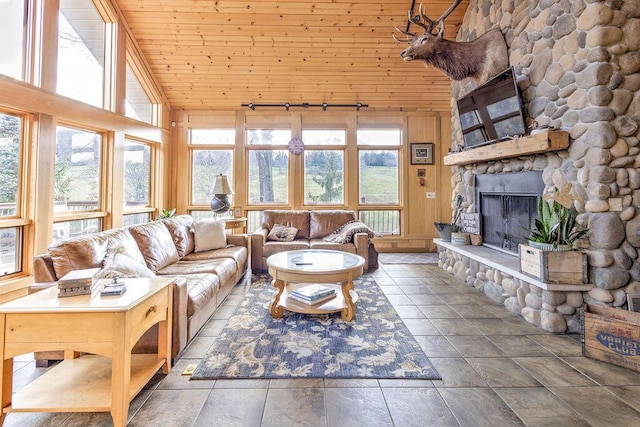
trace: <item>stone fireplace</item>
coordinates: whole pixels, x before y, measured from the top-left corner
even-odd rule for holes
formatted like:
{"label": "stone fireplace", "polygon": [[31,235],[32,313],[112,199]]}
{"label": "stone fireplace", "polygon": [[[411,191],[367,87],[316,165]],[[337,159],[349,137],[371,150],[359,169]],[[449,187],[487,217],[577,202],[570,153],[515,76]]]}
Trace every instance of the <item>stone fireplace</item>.
{"label": "stone fireplace", "polygon": [[[461,194],[465,212],[478,212],[486,207],[477,204],[487,203],[496,209],[511,202],[500,196],[487,199],[479,194],[485,177],[497,177],[507,183],[519,173],[536,172],[540,177],[540,194],[551,193],[554,188],[570,189],[579,224],[590,229],[589,235],[578,244],[588,255],[590,285],[574,287],[547,286],[519,275],[516,268],[505,268],[489,253],[476,254],[469,249],[460,250],[448,244],[439,244],[440,266],[543,329],[554,332],[579,331],[580,325],[577,309],[586,303],[626,308],[626,294],[640,294],[639,232],[640,228],[640,0],[556,0],[516,2],[512,0],[470,0],[458,37],[459,41],[471,40],[493,28],[500,28],[508,45],[509,65],[514,68],[529,124],[567,132],[569,139],[568,148],[533,153],[525,152],[494,160],[485,159],[453,166],[453,201]],[[455,101],[479,84],[466,78],[452,84],[452,149],[461,144],[462,138]],[[495,230],[485,237],[490,246],[512,252],[513,229],[500,229],[503,218],[493,218]],[[516,200],[524,205],[512,208],[506,215],[510,218],[529,212],[532,201]]]}

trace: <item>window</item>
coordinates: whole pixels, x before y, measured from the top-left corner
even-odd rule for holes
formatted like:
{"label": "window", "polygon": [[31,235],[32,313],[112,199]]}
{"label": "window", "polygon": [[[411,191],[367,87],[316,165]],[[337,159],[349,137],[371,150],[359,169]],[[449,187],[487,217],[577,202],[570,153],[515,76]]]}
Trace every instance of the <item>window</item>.
{"label": "window", "polygon": [[291,131],[282,129],[252,129],[247,131],[247,143],[249,147],[248,158],[248,204],[287,204],[289,188],[289,156],[286,148],[291,136]]}
{"label": "window", "polygon": [[396,205],[399,203],[398,150],[359,150],[359,192],[361,204]]}
{"label": "window", "polygon": [[137,207],[147,207],[151,205],[151,146],[148,144],[125,140],[124,167],[123,173],[124,195],[124,206],[125,210],[135,209]]}
{"label": "window", "polygon": [[303,129],[302,138],[305,144],[304,161],[304,205],[337,205],[344,204],[344,169],[345,159],[344,152],[346,148],[346,131],[342,129]]}
{"label": "window", "polygon": [[400,151],[402,142],[402,133],[400,129],[357,129],[357,136],[359,171],[359,191],[360,219],[377,232],[383,234],[400,234],[400,213],[398,209],[390,210],[385,209],[375,210],[370,208],[374,206],[399,206],[400,201],[399,166]]}
{"label": "window", "polygon": [[132,118],[152,124],[153,122],[153,104],[150,98],[144,89],[138,77],[129,63],[127,61],[126,68],[126,91],[125,102],[126,106],[125,115]]}
{"label": "window", "polygon": [[123,227],[127,227],[152,221],[151,212],[145,212],[143,213],[127,214],[123,215]]}
{"label": "window", "polygon": [[235,144],[235,129],[191,129],[189,135],[191,162],[191,189],[190,206],[196,206],[209,205],[213,196],[212,192],[216,176],[221,174],[226,176],[232,188],[234,187],[233,172],[233,148]]}
{"label": "window", "polygon": [[344,204],[344,152],[335,150],[306,150],[304,154],[305,195],[304,200],[305,204]]}
{"label": "window", "polygon": [[52,241],[53,242],[64,240],[69,238],[81,236],[97,232],[102,230],[102,222],[101,218],[93,218],[87,219],[54,222]]}
{"label": "window", "polygon": [[70,211],[94,211],[99,209],[101,205],[102,147],[102,136],[94,132],[61,126],[57,126],[56,135],[56,146],[54,192],[55,211],[59,212]]}
{"label": "window", "polygon": [[0,162],[1,166],[0,171],[0,278],[22,271],[22,252],[23,230],[22,224],[16,226],[16,222],[21,223],[26,223],[22,217],[23,197],[23,182],[26,178],[22,171],[25,144],[24,140],[25,118],[19,115],[0,112]]}
{"label": "window", "polygon": [[107,25],[95,6],[92,0],[60,0],[58,35],[58,50],[57,93],[98,107],[104,107],[105,103],[104,95],[105,81],[105,74],[106,42],[106,33]]}
{"label": "window", "polygon": [[25,25],[27,14],[27,0],[12,0],[10,1],[0,1],[0,25],[2,29],[2,43],[0,43],[0,73],[16,79],[23,79],[24,75],[24,60],[26,51],[25,38],[27,29]]}

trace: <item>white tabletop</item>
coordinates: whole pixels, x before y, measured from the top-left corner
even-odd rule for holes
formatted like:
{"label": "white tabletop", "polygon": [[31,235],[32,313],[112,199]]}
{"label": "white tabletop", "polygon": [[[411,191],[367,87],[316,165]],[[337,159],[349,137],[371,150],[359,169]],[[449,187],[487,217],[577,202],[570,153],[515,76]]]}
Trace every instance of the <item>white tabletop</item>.
{"label": "white tabletop", "polygon": [[326,250],[297,250],[293,251],[280,252],[267,258],[267,266],[283,271],[314,273],[333,272],[348,270],[364,266],[364,259],[358,255],[340,251]]}

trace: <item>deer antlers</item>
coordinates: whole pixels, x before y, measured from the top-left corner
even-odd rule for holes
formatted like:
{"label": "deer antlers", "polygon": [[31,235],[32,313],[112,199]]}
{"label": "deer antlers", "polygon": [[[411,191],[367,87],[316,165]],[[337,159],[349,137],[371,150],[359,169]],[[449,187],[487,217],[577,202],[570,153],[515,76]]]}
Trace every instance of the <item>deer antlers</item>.
{"label": "deer antlers", "polygon": [[[419,9],[419,13],[415,15],[412,15],[412,10],[408,10],[408,21],[425,29],[424,34],[433,34],[434,27],[438,26],[439,28],[437,34],[441,38],[444,32],[444,21],[463,0],[455,0],[441,16],[435,20],[430,19],[423,11],[423,6],[420,2]],[[397,42],[405,42],[409,43],[416,39],[419,35],[411,32],[402,30],[397,27],[395,29],[407,37],[403,40],[399,40],[394,34],[393,37]]]}

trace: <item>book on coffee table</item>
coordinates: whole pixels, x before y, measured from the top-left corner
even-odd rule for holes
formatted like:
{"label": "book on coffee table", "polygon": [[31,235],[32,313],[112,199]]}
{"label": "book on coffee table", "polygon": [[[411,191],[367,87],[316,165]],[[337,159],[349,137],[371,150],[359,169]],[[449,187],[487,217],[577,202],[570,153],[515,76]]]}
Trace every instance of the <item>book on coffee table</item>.
{"label": "book on coffee table", "polygon": [[336,295],[335,290],[333,293],[311,300],[299,297],[296,295],[292,293],[289,294],[289,300],[291,300],[296,303],[299,303],[311,306],[312,305],[320,304],[321,303],[334,298],[336,297]]}
{"label": "book on coffee table", "polygon": [[315,301],[326,296],[335,295],[336,292],[334,288],[318,284],[310,284],[297,288],[293,289],[290,293],[290,295],[294,296],[301,300],[306,301]]}

